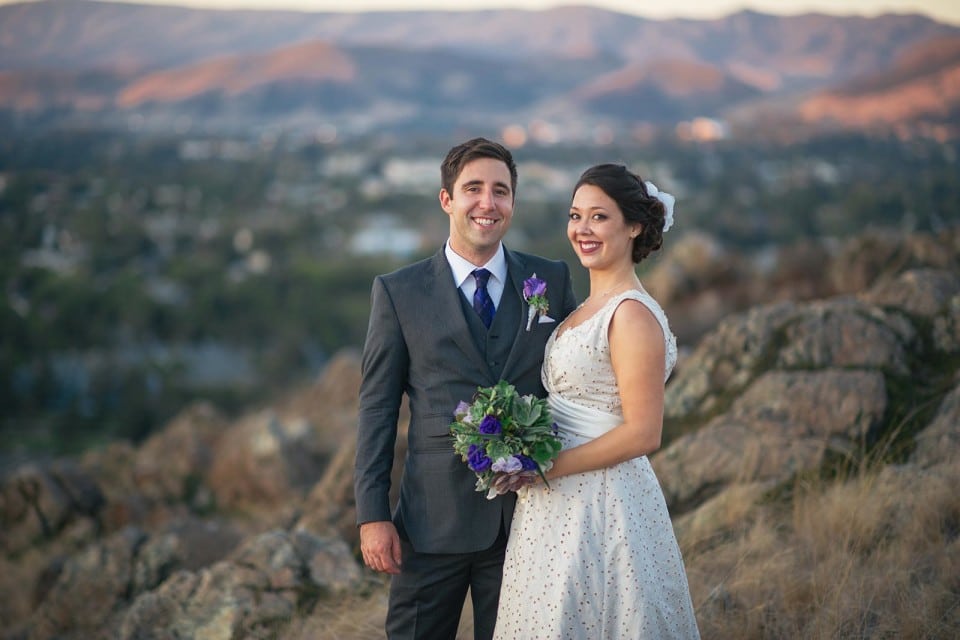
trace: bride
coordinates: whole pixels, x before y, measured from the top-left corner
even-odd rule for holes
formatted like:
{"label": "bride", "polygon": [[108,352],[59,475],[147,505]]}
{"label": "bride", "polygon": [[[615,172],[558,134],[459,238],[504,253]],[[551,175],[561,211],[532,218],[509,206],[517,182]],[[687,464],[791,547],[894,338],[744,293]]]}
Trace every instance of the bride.
{"label": "bride", "polygon": [[565,447],[546,476],[550,486],[539,482],[520,490],[507,548],[495,639],[699,638],[683,562],[660,485],[646,456],[661,446],[664,384],[676,361],[676,342],[661,306],[643,289],[633,266],[661,246],[663,233],[672,225],[673,198],[619,165],[601,164],[584,171],[574,189],[566,235],[590,277],[590,297],[557,328],[548,342],[541,376]]}

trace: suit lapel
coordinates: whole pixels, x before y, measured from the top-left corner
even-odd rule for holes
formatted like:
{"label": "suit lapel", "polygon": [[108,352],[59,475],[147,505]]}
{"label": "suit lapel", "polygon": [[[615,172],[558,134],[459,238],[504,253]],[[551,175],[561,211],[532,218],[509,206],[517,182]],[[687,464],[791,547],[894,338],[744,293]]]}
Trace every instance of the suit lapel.
{"label": "suit lapel", "polygon": [[528,345],[525,344],[525,327],[528,310],[527,302],[522,298],[523,286],[523,281],[533,273],[526,273],[526,265],[522,258],[505,249],[505,254],[508,266],[508,282],[505,287],[503,295],[515,295],[521,300],[521,321],[515,329],[515,333],[511,345],[510,351],[504,365],[503,372],[504,379],[509,376],[511,368],[516,362],[519,357],[523,355]]}
{"label": "suit lapel", "polygon": [[450,323],[452,336],[457,345],[466,357],[470,358],[477,367],[489,374],[489,367],[482,354],[478,349],[472,335],[471,330],[462,312],[460,299],[463,295],[458,288],[454,286],[453,274],[442,248],[432,259],[431,279],[424,282],[424,297],[429,305],[437,304],[437,315],[441,315],[439,309],[450,309],[449,313],[445,314],[444,320]]}

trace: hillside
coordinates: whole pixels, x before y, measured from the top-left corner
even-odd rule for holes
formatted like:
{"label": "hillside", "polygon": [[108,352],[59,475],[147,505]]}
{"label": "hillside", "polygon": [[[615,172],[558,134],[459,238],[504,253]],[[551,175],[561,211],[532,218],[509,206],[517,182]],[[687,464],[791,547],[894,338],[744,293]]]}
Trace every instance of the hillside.
{"label": "hillside", "polygon": [[923,119],[934,122],[955,123],[960,112],[960,37],[949,37],[913,45],[900,54],[889,70],[861,78],[806,100],[798,109],[807,122],[829,120],[851,126],[865,127],[917,121]]}
{"label": "hillside", "polygon": [[[682,360],[667,387],[665,447],[652,457],[681,542],[702,635],[710,638],[947,637],[960,623],[960,501],[954,488],[960,479],[960,304],[960,230],[954,227],[938,235],[865,234],[839,246],[822,244],[817,288],[846,292],[804,301],[759,302],[716,323]],[[120,441],[69,459],[23,465],[0,478],[0,608],[5,638],[196,637],[377,638],[382,634],[384,581],[362,569],[357,560],[351,477],[359,369],[355,351],[338,353],[316,383],[290,392],[264,407],[230,421],[208,402],[192,405],[139,447]],[[710,295],[710,270],[688,279],[686,293],[657,294],[674,305],[684,296]],[[400,443],[395,471],[400,473],[404,447]]]}
{"label": "hillside", "polygon": [[[831,93],[787,109],[789,117],[815,130],[820,123],[856,126],[949,117],[931,104],[933,90],[954,91],[949,67],[942,67],[937,77],[921,51],[939,51],[960,29],[916,15],[884,15],[873,18],[818,15],[777,16],[745,11],[714,20],[653,20],[586,7],[564,7],[538,11],[495,10],[472,13],[435,11],[328,13],[277,11],[222,11],[70,0],[44,0],[0,7],[0,112],[21,123],[20,115],[57,114],[56,124],[111,127],[133,114],[163,127],[189,116],[195,127],[246,131],[255,128],[331,125],[358,135],[377,130],[454,130],[481,117],[498,127],[549,117],[561,131],[594,124],[629,128],[641,123],[669,126],[696,117],[723,119],[747,109],[764,111],[827,91]],[[898,80],[868,105],[840,97],[893,69]],[[889,105],[905,101],[914,106],[890,110]],[[750,117],[755,124],[770,118]]]}

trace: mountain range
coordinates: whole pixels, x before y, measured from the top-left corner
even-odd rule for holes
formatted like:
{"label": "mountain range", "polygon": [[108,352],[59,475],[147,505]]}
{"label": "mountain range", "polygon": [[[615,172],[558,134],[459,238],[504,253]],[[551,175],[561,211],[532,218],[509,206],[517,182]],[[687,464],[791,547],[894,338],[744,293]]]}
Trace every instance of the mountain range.
{"label": "mountain range", "polygon": [[130,122],[130,117],[159,126],[175,121],[206,129],[325,123],[347,134],[382,129],[444,130],[483,122],[496,126],[546,121],[562,129],[590,124],[670,126],[703,116],[743,130],[764,123],[797,127],[926,128],[957,134],[960,111],[960,28],[919,15],[889,14],[871,18],[814,14],[783,16],[744,11],[714,20],[653,20],[596,8],[570,6],[546,10],[424,11],[364,12],[223,11],[74,0],[43,0],[0,7],[0,110],[8,123]]}

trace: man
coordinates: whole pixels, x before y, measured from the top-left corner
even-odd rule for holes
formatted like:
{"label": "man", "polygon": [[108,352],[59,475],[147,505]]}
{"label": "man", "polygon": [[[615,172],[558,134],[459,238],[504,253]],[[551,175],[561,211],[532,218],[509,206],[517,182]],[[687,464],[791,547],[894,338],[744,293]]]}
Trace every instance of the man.
{"label": "man", "polygon": [[[506,250],[501,242],[512,221],[517,175],[511,152],[500,145],[479,137],[452,148],[441,165],[440,205],[449,217],[450,237],[437,255],[373,280],[370,321],[363,353],[355,489],[362,555],[369,568],[392,575],[386,630],[389,638],[454,639],[468,587],[473,601],[475,639],[491,638],[495,624],[505,546],[516,497],[513,493],[490,500],[475,490],[476,476],[453,451],[449,429],[457,403],[470,400],[478,388],[506,379],[522,394],[545,395],[539,378],[545,344],[554,326],[576,307],[567,264]],[[399,409],[404,392],[408,397],[411,417],[408,432],[408,449],[397,508],[391,519],[388,496]],[[523,297],[523,281],[534,275],[547,282],[548,314],[527,326],[528,305]]]}

